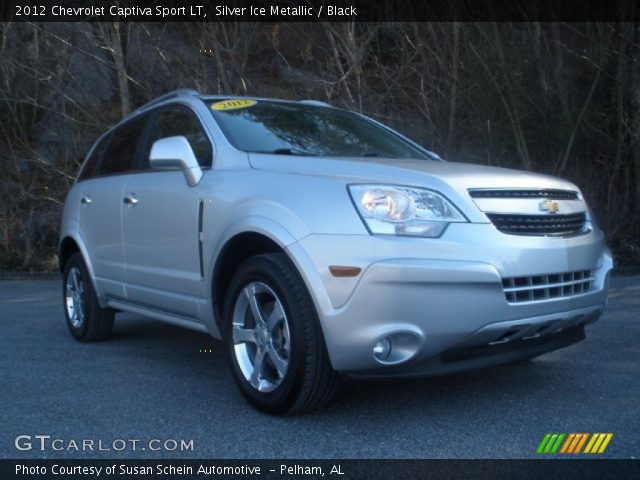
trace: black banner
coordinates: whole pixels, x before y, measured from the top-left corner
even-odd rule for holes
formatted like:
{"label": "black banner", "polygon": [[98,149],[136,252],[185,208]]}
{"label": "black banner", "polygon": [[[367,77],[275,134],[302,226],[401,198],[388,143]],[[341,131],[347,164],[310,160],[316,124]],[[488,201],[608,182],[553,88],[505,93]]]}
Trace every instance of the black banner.
{"label": "black banner", "polygon": [[364,21],[369,22],[442,21],[638,21],[639,10],[637,2],[622,0],[383,0],[143,0],[96,0],[92,1],[68,0],[53,1],[49,0],[4,0],[2,14],[2,21],[50,22],[55,21],[109,21],[150,22],[176,21],[183,22],[237,21],[268,22]]}
{"label": "black banner", "polygon": [[262,478],[268,479],[295,478],[320,479],[318,478],[385,480],[394,478],[439,480],[444,479],[519,479],[596,479],[600,480],[640,478],[640,462],[636,460],[580,460],[576,459],[558,460],[290,460],[86,460],[17,460],[0,460],[0,479],[5,480],[13,479],[36,480],[71,479],[78,480],[101,479],[161,479]]}

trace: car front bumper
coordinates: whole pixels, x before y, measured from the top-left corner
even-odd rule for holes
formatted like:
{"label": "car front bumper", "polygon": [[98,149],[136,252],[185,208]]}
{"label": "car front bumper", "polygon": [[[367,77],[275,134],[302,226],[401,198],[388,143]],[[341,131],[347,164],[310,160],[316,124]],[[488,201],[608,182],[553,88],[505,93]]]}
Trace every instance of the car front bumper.
{"label": "car front bumper", "polygon": [[[606,303],[611,257],[600,232],[567,238],[527,237],[501,234],[490,224],[453,224],[440,239],[354,235],[311,235],[290,246],[288,251],[304,277],[316,305],[332,365],[337,370],[356,377],[436,375],[524,359],[582,340],[584,326],[599,317]],[[593,278],[587,291],[569,296],[514,302],[507,301],[502,279],[514,277],[558,274],[587,270]],[[363,269],[357,277],[333,277],[328,269],[329,265],[355,266]],[[374,346],[385,337],[391,343],[391,354],[384,361],[374,356]]]}

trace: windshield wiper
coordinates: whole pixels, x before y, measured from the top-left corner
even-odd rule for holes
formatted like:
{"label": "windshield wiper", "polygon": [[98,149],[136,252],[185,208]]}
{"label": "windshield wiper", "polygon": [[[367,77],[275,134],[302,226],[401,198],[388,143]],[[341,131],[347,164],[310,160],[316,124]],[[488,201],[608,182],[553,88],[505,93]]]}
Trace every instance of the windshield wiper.
{"label": "windshield wiper", "polygon": [[384,154],[381,154],[377,152],[368,152],[361,155],[363,157],[381,157],[385,158],[394,159],[403,158],[401,157]]}
{"label": "windshield wiper", "polygon": [[309,156],[317,156],[315,154],[296,149],[288,148],[280,148],[270,151],[258,151],[255,153],[261,153],[281,155],[286,155]]}

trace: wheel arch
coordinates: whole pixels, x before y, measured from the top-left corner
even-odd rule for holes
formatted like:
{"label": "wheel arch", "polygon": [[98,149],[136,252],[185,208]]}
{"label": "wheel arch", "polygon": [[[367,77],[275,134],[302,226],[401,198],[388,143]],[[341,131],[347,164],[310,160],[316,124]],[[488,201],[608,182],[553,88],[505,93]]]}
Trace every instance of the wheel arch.
{"label": "wheel arch", "polygon": [[72,254],[76,252],[80,252],[80,248],[77,243],[73,238],[68,236],[63,239],[60,243],[58,250],[58,268],[61,273],[63,272],[66,264]]}
{"label": "wheel arch", "polygon": [[219,251],[213,267],[211,284],[212,306],[214,310],[214,317],[219,330],[221,333],[222,309],[227,289],[235,272],[242,263],[251,257],[267,253],[282,253],[288,256],[285,245],[264,232],[255,229],[239,232],[227,239]]}
{"label": "wheel arch", "polygon": [[[254,215],[245,216],[226,227],[216,243],[206,248],[212,255],[207,258],[206,269],[208,276],[207,290],[211,298],[209,313],[205,322],[214,337],[222,338],[221,325],[225,291],[234,272],[241,263],[250,256],[263,253],[282,252],[293,264],[306,287],[314,303],[322,330],[324,331],[323,319],[324,313],[332,310],[331,303],[320,274],[299,241],[308,234],[308,230],[301,228],[302,224],[299,218],[284,218],[287,222],[276,221],[272,216]],[[245,254],[231,263],[221,263],[224,256],[234,252],[233,245],[243,241],[249,243],[251,247],[241,251]],[[221,272],[225,272],[223,276],[219,278]]]}
{"label": "wheel arch", "polygon": [[70,234],[63,237],[59,243],[58,252],[58,267],[60,272],[63,273],[67,262],[74,253],[80,253],[82,256],[90,277],[92,285],[98,296],[99,301],[102,306],[102,300],[96,287],[95,274],[93,267],[90,261],[87,249],[81,239]]}

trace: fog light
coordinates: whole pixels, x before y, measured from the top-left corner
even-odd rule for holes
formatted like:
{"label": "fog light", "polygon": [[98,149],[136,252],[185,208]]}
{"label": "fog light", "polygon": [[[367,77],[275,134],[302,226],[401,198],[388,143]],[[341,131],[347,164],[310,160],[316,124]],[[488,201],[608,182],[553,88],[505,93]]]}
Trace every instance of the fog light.
{"label": "fog light", "polygon": [[375,357],[379,360],[383,361],[388,358],[391,351],[391,344],[388,338],[383,338],[377,342],[374,346],[373,351]]}

